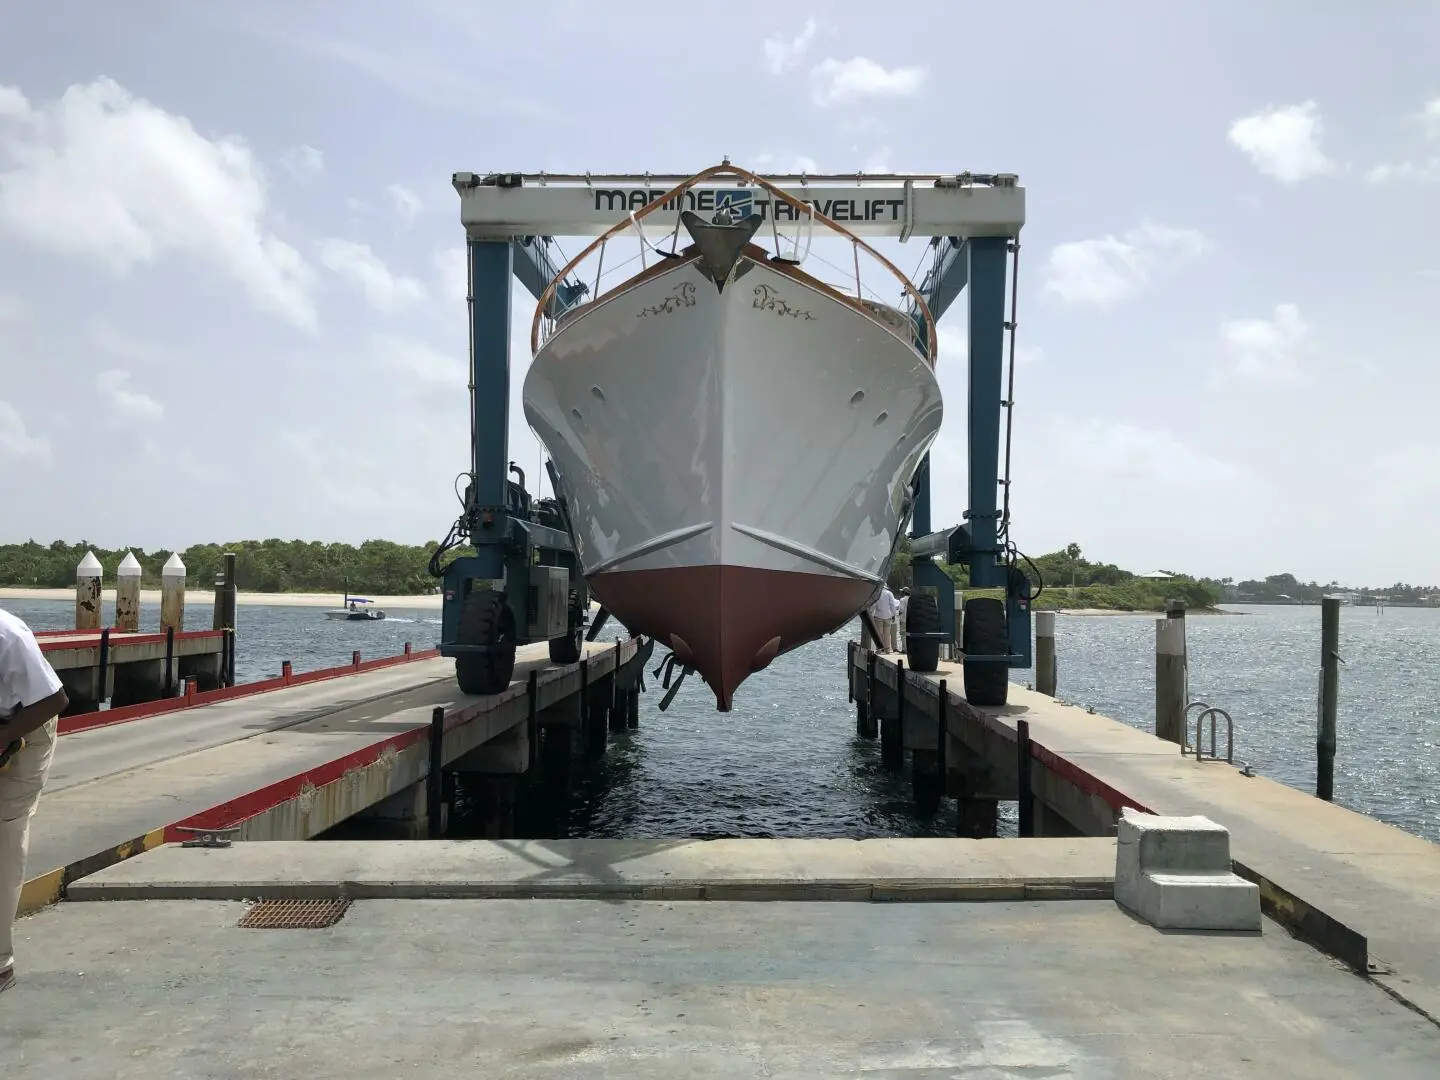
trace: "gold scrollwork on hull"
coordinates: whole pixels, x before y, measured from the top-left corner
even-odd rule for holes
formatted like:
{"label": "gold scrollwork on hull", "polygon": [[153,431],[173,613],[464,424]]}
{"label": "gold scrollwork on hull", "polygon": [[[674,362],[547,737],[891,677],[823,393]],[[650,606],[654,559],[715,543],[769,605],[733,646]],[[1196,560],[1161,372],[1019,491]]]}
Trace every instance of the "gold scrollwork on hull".
{"label": "gold scrollwork on hull", "polygon": [[814,317],[810,312],[791,306],[784,298],[779,296],[771,286],[766,284],[759,284],[754,288],[752,306],[757,309],[773,311],[780,315],[808,321],[814,321]]}
{"label": "gold scrollwork on hull", "polygon": [[673,313],[683,307],[691,307],[696,305],[695,292],[695,285],[691,282],[683,282],[657,304],[646,307],[637,313],[637,318],[656,316]]}

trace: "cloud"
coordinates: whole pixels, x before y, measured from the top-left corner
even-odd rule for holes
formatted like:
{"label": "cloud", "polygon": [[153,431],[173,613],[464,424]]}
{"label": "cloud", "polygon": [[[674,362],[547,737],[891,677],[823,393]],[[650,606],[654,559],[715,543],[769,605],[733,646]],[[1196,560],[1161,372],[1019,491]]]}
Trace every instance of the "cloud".
{"label": "cloud", "polygon": [[10,168],[0,173],[0,227],[38,247],[67,256],[87,258],[118,276],[176,253],[206,263],[239,282],[257,306],[310,331],[318,325],[310,294],[313,272],[297,250],[268,227],[269,208],[263,174],[245,142],[231,135],[210,139],[199,134],[188,119],[167,112],[133,95],[109,78],[70,87],[57,101],[35,105],[14,88],[0,88],[0,161],[10,161]]}
{"label": "cloud", "polygon": [[1248,382],[1269,385],[1296,385],[1306,381],[1300,367],[1300,358],[1312,335],[1312,330],[1293,303],[1279,303],[1272,318],[1250,318],[1227,320],[1221,324],[1221,339],[1230,360],[1230,370],[1236,376]]}
{"label": "cloud", "polygon": [[178,351],[137,338],[103,318],[97,318],[89,325],[87,337],[95,348],[119,359],[148,366],[173,364],[182,358]]}
{"label": "cloud", "polygon": [[808,18],[801,33],[793,38],[787,38],[782,34],[772,35],[763,42],[762,47],[766,69],[773,75],[783,75],[798,66],[815,38],[818,28],[814,17]]}
{"label": "cloud", "polygon": [[391,335],[381,335],[375,341],[374,354],[381,365],[403,374],[416,388],[425,391],[434,390],[444,392],[465,393],[468,379],[468,362],[464,356],[450,355],[422,342]]}
{"label": "cloud", "polygon": [[324,172],[324,157],[321,151],[307,144],[302,144],[283,155],[280,160],[281,167],[300,183],[309,183]]}
{"label": "cloud", "polygon": [[1083,421],[1064,419],[1044,425],[1053,451],[1049,456],[1060,472],[1082,491],[1096,483],[1107,482],[1144,490],[1153,485],[1168,486],[1182,479],[1191,491],[1232,492],[1255,489],[1259,479],[1243,467],[1196,449],[1166,430],[1094,419]]}
{"label": "cloud", "polygon": [[[1400,161],[1377,164],[1366,172],[1366,180],[1373,184],[1406,183],[1416,183],[1420,184],[1440,182],[1440,155],[1432,153]],[[1426,141],[1440,140],[1440,97],[1425,104],[1412,118]]]}
{"label": "cloud", "polygon": [[1270,106],[1254,114],[1235,120],[1228,130],[1229,141],[1246,155],[1260,172],[1285,184],[1293,184],[1334,171],[1336,165],[1319,147],[1322,130],[1322,121],[1315,101],[1307,101],[1301,104],[1281,107]]}
{"label": "cloud", "polygon": [[1367,171],[1366,180],[1373,184],[1400,183],[1428,183],[1440,181],[1440,155],[1416,161],[1410,160],[1393,163],[1382,163]]}
{"label": "cloud", "polygon": [[437,247],[432,254],[432,260],[435,272],[439,280],[439,292],[444,299],[452,303],[463,303],[467,301],[468,281],[467,250],[463,243]]}
{"label": "cloud", "polygon": [[803,173],[811,174],[819,172],[819,167],[815,159],[802,155],[765,153],[756,154],[752,161],[753,170],[765,174],[794,174]]}
{"label": "cloud", "polygon": [[164,407],[153,398],[146,394],[127,389],[126,385],[130,379],[130,372],[122,369],[111,369],[102,372],[96,379],[97,388],[114,410],[128,417],[139,419],[157,419],[164,414]]}
{"label": "cloud", "polygon": [[1179,228],[1147,222],[1117,238],[1112,235],[1058,244],[1050,253],[1045,270],[1044,293],[1053,294],[1070,304],[1109,307],[1138,294],[1160,274],[1177,271],[1208,254],[1213,246],[1205,235],[1195,229]]}
{"label": "cloud", "polygon": [[[968,335],[966,329],[960,326],[942,323],[937,328],[937,344],[938,362],[945,371],[950,371],[954,365],[968,365]],[[1017,367],[1035,364],[1043,361],[1044,353],[1042,347],[1017,343],[1015,347],[1015,358]],[[1005,358],[1008,362],[1009,340],[1007,336]]]}
{"label": "cloud", "polygon": [[392,273],[383,260],[366,244],[337,239],[327,239],[320,244],[320,261],[335,274],[361,288],[369,303],[383,313],[391,314],[424,299],[427,294],[424,285],[417,279]]}
{"label": "cloud", "polygon": [[391,184],[386,188],[386,192],[396,213],[400,219],[402,226],[407,227],[412,224],[424,208],[419,196],[410,189],[399,184]]}
{"label": "cloud", "polygon": [[12,294],[0,293],[0,327],[17,325],[28,320],[30,315],[30,311],[28,303],[20,297]]}
{"label": "cloud", "polygon": [[[0,460],[12,462],[49,460],[50,448],[47,440],[30,434],[23,418],[16,408],[4,400],[0,400]],[[0,109],[4,104],[4,95],[0,93]]]}
{"label": "cloud", "polygon": [[323,502],[349,512],[379,512],[384,515],[405,514],[418,515],[434,508],[434,499],[424,492],[424,488],[397,475],[387,460],[352,446],[336,446],[330,434],[316,430],[289,430],[277,435],[277,443],[293,464],[297,482],[302,484]]}
{"label": "cloud", "polygon": [[812,101],[818,106],[825,107],[846,104],[873,98],[907,97],[916,94],[924,83],[927,73],[923,67],[899,67],[888,69],[865,57],[856,57],[843,61],[827,57],[810,71]]}

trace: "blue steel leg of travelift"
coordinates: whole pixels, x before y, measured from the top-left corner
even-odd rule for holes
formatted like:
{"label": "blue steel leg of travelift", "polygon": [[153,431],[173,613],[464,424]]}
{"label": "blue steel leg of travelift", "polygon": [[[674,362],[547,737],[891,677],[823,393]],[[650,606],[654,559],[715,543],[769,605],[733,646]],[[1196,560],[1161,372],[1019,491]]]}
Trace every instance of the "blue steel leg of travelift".
{"label": "blue steel leg of travelift", "polygon": [[[936,631],[942,641],[949,642],[954,640],[954,584],[948,573],[929,556],[913,556],[911,569],[914,591],[918,594],[923,591],[933,592],[936,601],[939,625]],[[930,455],[926,453],[915,475],[914,488],[915,494],[911,522],[911,540],[931,533]],[[907,640],[899,644],[908,653],[908,626]]]}
{"label": "blue steel leg of travelift", "polygon": [[469,330],[469,391],[471,415],[473,492],[466,512],[474,555],[455,560],[446,569],[443,582],[442,641],[453,644],[458,640],[460,608],[471,579],[494,581],[505,576],[506,547],[511,532],[507,497],[509,469],[508,447],[509,353],[513,251],[509,241],[471,241],[467,242]]}
{"label": "blue steel leg of travelift", "polygon": [[969,487],[970,581],[973,588],[1005,587],[1009,660],[1010,667],[1029,667],[1031,662],[1029,585],[1022,572],[1009,565],[999,544],[1000,445],[1006,323],[1006,302],[1009,241],[1002,237],[981,237],[968,240],[969,368]]}

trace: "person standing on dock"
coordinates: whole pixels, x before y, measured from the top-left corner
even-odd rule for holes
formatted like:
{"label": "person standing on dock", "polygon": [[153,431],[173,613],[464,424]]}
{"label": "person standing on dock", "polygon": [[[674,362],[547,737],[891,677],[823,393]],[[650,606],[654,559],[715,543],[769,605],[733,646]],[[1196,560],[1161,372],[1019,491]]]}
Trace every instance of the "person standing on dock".
{"label": "person standing on dock", "polygon": [[15,984],[12,932],[24,883],[30,824],[51,766],[58,729],[58,718],[69,702],[60,679],[44,656],[29,626],[12,614],[0,608],[0,993]]}
{"label": "person standing on dock", "polygon": [[876,643],[879,651],[888,654],[894,652],[894,621],[898,612],[898,603],[888,584],[883,586],[880,593],[870,607],[869,612],[880,640]]}

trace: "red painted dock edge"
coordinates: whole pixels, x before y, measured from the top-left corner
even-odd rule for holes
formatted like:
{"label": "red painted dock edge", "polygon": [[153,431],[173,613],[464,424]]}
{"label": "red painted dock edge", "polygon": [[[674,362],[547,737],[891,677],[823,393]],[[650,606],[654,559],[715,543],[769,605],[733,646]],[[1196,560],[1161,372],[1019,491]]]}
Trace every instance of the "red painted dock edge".
{"label": "red painted dock edge", "polygon": [[[81,648],[93,648],[100,643],[102,630],[83,631],[69,630],[33,632],[43,652],[59,651]],[[168,640],[165,632],[143,632],[122,630],[111,627],[109,631],[109,642],[111,646],[148,644],[163,645]],[[225,630],[200,630],[180,632],[173,635],[176,641],[223,637]],[[67,638],[75,640],[51,640],[60,638]]]}
{"label": "red painted dock edge", "polygon": [[[193,680],[186,683],[186,692],[180,696],[111,709],[75,714],[59,718],[58,733],[62,735],[98,728],[301,685],[354,675],[411,662],[433,659],[440,655],[438,649],[414,652],[408,642],[403,653],[364,662],[357,650],[349,664],[297,674],[292,674],[289,660],[283,663],[281,676],[204,692],[195,692]],[[201,631],[196,633],[210,635],[224,632]],[[162,642],[165,635],[156,635]]]}
{"label": "red painted dock edge", "polygon": [[[319,789],[337,781],[351,771],[369,766],[388,753],[395,753],[430,739],[431,724],[427,721],[408,730],[334,760],[243,795],[164,827],[163,843],[175,843],[193,839],[196,833],[229,829],[297,798],[306,787]],[[517,682],[492,699],[464,706],[445,715],[441,737],[468,723],[477,715],[501,701],[525,696],[530,691],[526,683]],[[622,643],[615,644],[617,663]]]}
{"label": "red painted dock edge", "polygon": [[[1038,761],[1059,778],[1065,780],[1083,793],[1097,797],[1118,812],[1127,807],[1142,813],[1155,814],[1155,811],[1120,791],[1062,755],[1049,749],[1032,737],[1029,743],[1030,757]],[[1011,743],[1018,743],[1017,728],[1001,717],[970,705],[966,699],[949,691],[948,680],[934,680],[938,690],[943,686],[948,705],[952,707],[962,705],[974,715],[967,718],[972,722],[978,722],[988,729]],[[859,643],[852,640],[848,644],[850,652],[858,652],[862,648]],[[853,658],[847,655],[852,675],[856,667]],[[906,671],[903,677],[912,678],[914,673]]]}

